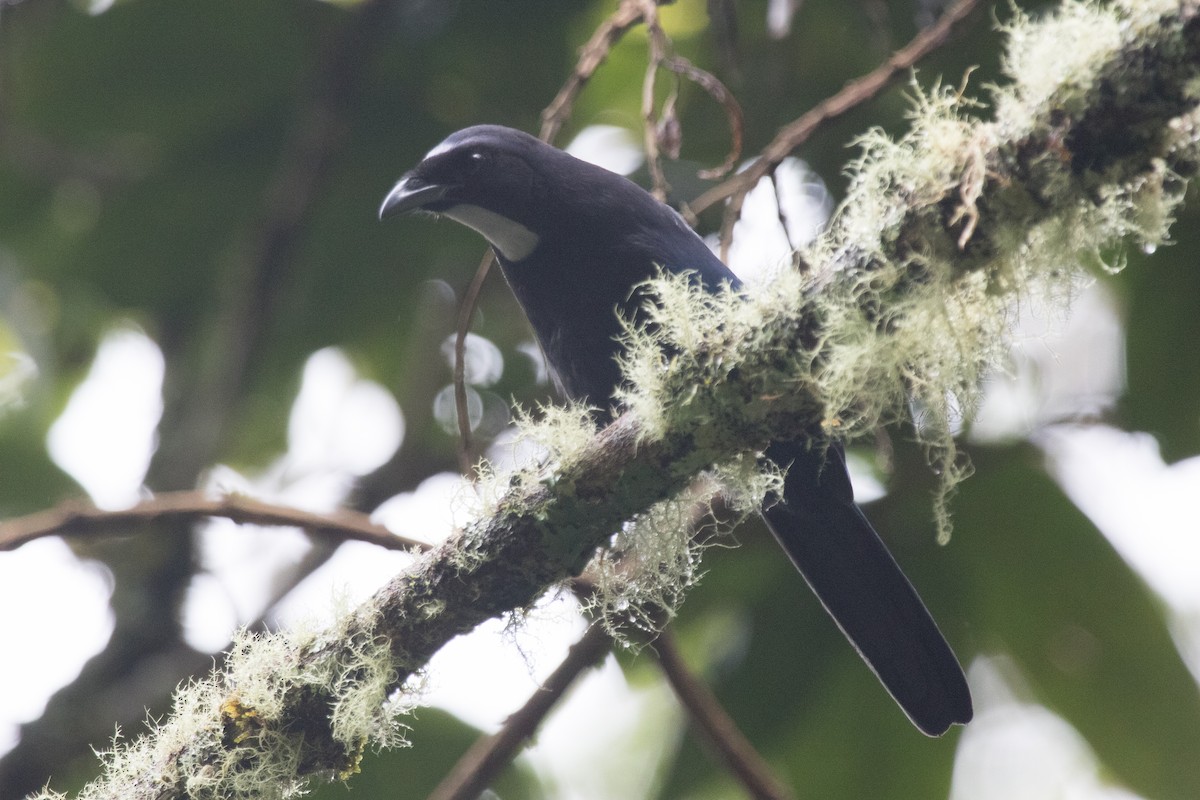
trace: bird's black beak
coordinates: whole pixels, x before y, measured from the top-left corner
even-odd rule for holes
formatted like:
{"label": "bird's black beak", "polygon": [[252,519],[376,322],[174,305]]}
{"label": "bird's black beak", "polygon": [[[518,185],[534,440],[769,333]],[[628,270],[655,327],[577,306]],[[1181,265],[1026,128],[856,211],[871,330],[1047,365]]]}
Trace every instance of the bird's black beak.
{"label": "bird's black beak", "polygon": [[450,187],[427,182],[415,175],[409,174],[402,178],[392,189],[385,198],[379,210],[379,218],[383,219],[421,208],[444,197]]}

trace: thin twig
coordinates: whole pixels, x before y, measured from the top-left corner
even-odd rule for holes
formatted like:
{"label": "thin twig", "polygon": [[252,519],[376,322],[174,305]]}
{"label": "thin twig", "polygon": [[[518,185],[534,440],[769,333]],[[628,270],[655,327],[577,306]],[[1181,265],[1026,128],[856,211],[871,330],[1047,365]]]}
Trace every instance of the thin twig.
{"label": "thin twig", "polygon": [[453,375],[454,391],[459,437],[458,457],[460,472],[473,480],[475,475],[475,459],[472,449],[472,433],[465,376],[465,348],[471,322],[483,284],[495,259],[494,251],[488,247],[465,293],[459,309],[454,352],[455,357]]}
{"label": "thin twig", "polygon": [[12,550],[30,541],[52,535],[122,534],[131,526],[151,522],[182,521],[211,517],[226,518],[241,524],[298,527],[316,535],[368,542],[392,550],[429,550],[431,544],[395,534],[370,519],[367,515],[347,510],[324,514],[287,507],[236,494],[212,497],[193,490],[161,493],[130,508],[121,510],[102,510],[87,502],[68,501],[50,509],[0,522],[0,551]]}
{"label": "thin twig", "polygon": [[579,641],[571,647],[566,657],[524,705],[507,719],[503,727],[495,735],[479,738],[429,796],[427,800],[473,800],[481,795],[506,766],[510,764],[523,744],[533,736],[541,722],[580,674],[599,663],[612,648],[613,641],[602,624],[593,624]]}
{"label": "thin twig", "polygon": [[670,189],[662,169],[659,147],[658,117],[654,102],[656,81],[659,68],[668,55],[669,41],[658,20],[657,7],[654,0],[641,0],[642,16],[647,29],[649,46],[649,56],[642,88],[642,98],[643,136],[647,166],[652,182],[651,193],[659,200],[665,202]]}
{"label": "thin twig", "polygon": [[672,55],[665,58],[662,63],[663,67],[684,77],[703,88],[725,110],[730,130],[730,149],[722,163],[716,167],[699,171],[698,177],[707,180],[723,178],[733,168],[741,154],[744,137],[744,115],[740,105],[734,96],[722,82],[710,73],[696,66],[682,56]]}
{"label": "thin twig", "polygon": [[746,195],[762,177],[769,174],[789,155],[811,137],[819,127],[873,98],[903,73],[946,42],[959,25],[980,5],[981,0],[960,0],[941,16],[935,24],[922,31],[903,48],[874,70],[850,83],[841,90],[783,128],[747,168],[700,195],[689,207],[697,214],[720,201],[727,201],[720,235],[722,258],[727,258],[733,224],[738,219]]}
{"label": "thin twig", "polygon": [[[672,52],[671,41],[659,23],[656,3],[651,0],[640,0],[649,42],[649,56],[643,84],[642,99],[642,113],[647,166],[651,177],[653,195],[661,201],[665,201],[670,190],[661,166],[661,148],[666,147],[668,158],[677,158],[681,136],[674,108],[680,78],[685,78],[699,86],[721,105],[727,116],[731,135],[730,150],[722,164],[714,168],[700,171],[700,177],[706,179],[718,178],[728,173],[733,167],[741,153],[744,125],[744,118],[739,104],[724,84],[712,74],[694,65],[687,59]],[[655,106],[655,86],[659,68],[674,73],[676,85],[664,107],[661,121]]]}
{"label": "thin twig", "polygon": [[[551,102],[541,113],[542,125],[538,136],[545,142],[552,143],[570,116],[575,99],[624,34],[643,18],[642,0],[623,0],[617,10],[600,24],[586,44],[581,48],[579,58],[572,73]],[[480,291],[496,259],[490,247],[483,257],[462,300],[456,331],[454,368],[453,372],[455,403],[459,430],[458,462],[461,473],[469,477],[474,475],[475,470],[465,375],[465,343]]]}
{"label": "thin twig", "polygon": [[581,48],[579,58],[571,75],[553,100],[541,113],[542,124],[539,136],[545,142],[552,143],[571,114],[574,102],[585,85],[625,33],[642,19],[642,8],[639,0],[623,0],[617,10],[600,24],[586,44]]}
{"label": "thin twig", "polygon": [[655,641],[652,648],[667,679],[687,711],[696,730],[751,797],[767,800],[792,800],[795,796],[774,774],[770,767],[745,737],[708,687],[688,669],[671,634],[665,630]]}
{"label": "thin twig", "polygon": [[792,239],[789,227],[788,216],[783,203],[783,193],[781,188],[778,170],[772,172],[770,177],[776,203],[778,221],[788,247],[789,251],[794,252],[798,249]]}
{"label": "thin twig", "polygon": [[[427,800],[446,800],[477,797],[495,778],[502,768],[513,760],[520,745],[532,737],[567,685],[612,647],[613,639],[604,622],[594,619],[588,633],[572,648],[548,680],[521,710],[507,719],[499,732],[493,735],[480,737]],[[722,495],[707,503],[698,503],[693,508],[689,526],[695,535],[713,518],[723,518],[727,512],[727,506]],[[571,582],[571,586],[583,607],[587,608],[596,595],[597,585],[586,572]],[[630,626],[623,633],[649,644],[644,629]],[[656,616],[655,631],[667,623],[667,615],[660,611]],[[602,641],[604,650],[590,660],[587,654],[593,647],[600,648]]]}

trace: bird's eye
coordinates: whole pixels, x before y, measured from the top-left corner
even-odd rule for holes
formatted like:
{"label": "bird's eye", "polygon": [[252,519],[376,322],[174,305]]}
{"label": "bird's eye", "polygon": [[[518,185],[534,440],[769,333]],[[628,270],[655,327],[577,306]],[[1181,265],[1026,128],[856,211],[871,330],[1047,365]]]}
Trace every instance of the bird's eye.
{"label": "bird's eye", "polygon": [[464,178],[472,178],[484,168],[488,161],[491,161],[491,154],[483,150],[473,148],[464,152],[457,159],[457,165],[458,173]]}

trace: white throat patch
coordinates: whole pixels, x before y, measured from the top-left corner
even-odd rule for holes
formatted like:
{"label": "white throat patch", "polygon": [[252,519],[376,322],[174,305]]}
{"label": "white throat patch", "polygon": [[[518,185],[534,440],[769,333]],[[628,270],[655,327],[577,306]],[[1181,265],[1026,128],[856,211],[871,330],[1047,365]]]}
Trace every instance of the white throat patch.
{"label": "white throat patch", "polygon": [[520,262],[530,255],[539,243],[538,235],[521,224],[501,215],[478,206],[469,204],[458,204],[440,213],[480,233],[509,262]]}

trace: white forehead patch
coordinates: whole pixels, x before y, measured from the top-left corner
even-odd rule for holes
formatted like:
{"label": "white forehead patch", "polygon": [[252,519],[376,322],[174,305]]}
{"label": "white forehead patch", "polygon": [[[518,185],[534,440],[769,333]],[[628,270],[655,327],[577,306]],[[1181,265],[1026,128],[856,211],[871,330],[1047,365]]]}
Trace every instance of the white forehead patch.
{"label": "white forehead patch", "polygon": [[536,248],[539,242],[539,236],[528,228],[502,215],[472,204],[458,204],[440,213],[478,232],[509,262],[520,262],[529,256]]}
{"label": "white forehead patch", "polygon": [[448,141],[443,141],[437,145],[425,155],[423,160],[425,160],[441,155],[454,149],[460,145],[460,143],[454,143],[452,144]]}

